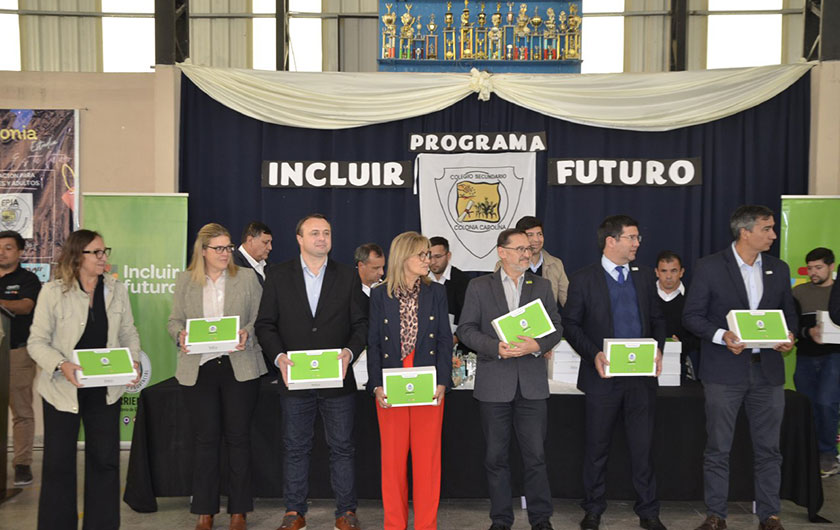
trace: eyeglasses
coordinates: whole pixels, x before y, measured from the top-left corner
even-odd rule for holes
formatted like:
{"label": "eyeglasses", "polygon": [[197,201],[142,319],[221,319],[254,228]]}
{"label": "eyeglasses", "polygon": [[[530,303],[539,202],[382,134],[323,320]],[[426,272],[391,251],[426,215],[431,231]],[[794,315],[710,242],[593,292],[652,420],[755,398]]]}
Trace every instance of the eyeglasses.
{"label": "eyeglasses", "polygon": [[515,251],[519,254],[524,254],[531,253],[532,249],[529,247],[519,246],[521,247],[500,247],[502,248],[510,250]]}
{"label": "eyeglasses", "polygon": [[208,246],[206,245],[202,248],[214,250],[217,254],[233,253],[236,248],[234,245],[222,246]]}
{"label": "eyeglasses", "polygon": [[427,251],[425,252],[421,252],[417,254],[418,258],[422,261],[426,261],[431,260],[432,255],[431,252]]}
{"label": "eyeglasses", "polygon": [[93,254],[97,259],[101,259],[110,255],[112,249],[109,246],[104,249],[92,250],[83,250],[82,253],[85,254]]}
{"label": "eyeglasses", "polygon": [[431,254],[430,257],[431,259],[438,260],[443,258],[446,257],[446,254]]}
{"label": "eyeglasses", "polygon": [[641,243],[642,241],[642,237],[641,235],[637,235],[633,234],[635,235],[619,235],[616,239],[626,238],[630,240],[632,242],[637,242]]}

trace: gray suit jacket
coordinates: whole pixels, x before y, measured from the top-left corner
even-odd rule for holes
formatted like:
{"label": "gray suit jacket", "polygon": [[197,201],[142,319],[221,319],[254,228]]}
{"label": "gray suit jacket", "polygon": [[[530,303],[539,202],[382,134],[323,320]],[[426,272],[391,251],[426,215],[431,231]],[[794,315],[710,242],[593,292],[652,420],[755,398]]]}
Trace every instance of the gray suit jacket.
{"label": "gray suit jacket", "polygon": [[557,309],[557,303],[550,282],[527,271],[520,281],[524,281],[520,301],[521,306],[540,297],[557,331],[537,340],[541,348],[540,354],[501,360],[498,354],[499,340],[492,326],[492,320],[509,312],[501,280],[500,271],[470,280],[457,331],[459,338],[477,354],[477,369],[473,396],[480,401],[493,402],[508,402],[513,400],[518,386],[523,397],[527,399],[545,399],[549,397],[546,361],[542,356],[560,342],[562,334],[561,319]]}
{"label": "gray suit jacket", "polygon": [[[258,312],[262,291],[254,271],[247,268],[239,268],[236,276],[228,276],[225,281],[224,316],[240,316],[240,326],[249,334],[244,351],[234,351],[229,354],[231,364],[237,381],[245,381],[254,379],[267,372],[260,346],[254,334],[254,323]],[[204,318],[203,299],[203,286],[192,281],[190,277],[190,270],[179,273],[176,283],[172,310],[168,323],[169,334],[177,343],[180,333],[185,327],[187,318]],[[185,354],[179,350],[177,367],[175,376],[181,385],[193,386],[197,380],[201,355],[195,354]]]}

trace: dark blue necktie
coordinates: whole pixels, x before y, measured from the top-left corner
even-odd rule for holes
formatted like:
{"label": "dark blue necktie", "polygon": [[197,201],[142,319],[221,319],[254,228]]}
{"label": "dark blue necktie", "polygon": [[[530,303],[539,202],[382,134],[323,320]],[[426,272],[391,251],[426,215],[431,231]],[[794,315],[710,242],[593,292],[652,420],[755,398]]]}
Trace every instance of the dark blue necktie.
{"label": "dark blue necktie", "polygon": [[617,271],[618,275],[618,284],[621,285],[625,284],[624,271],[623,267],[622,266],[618,266],[614,269]]}

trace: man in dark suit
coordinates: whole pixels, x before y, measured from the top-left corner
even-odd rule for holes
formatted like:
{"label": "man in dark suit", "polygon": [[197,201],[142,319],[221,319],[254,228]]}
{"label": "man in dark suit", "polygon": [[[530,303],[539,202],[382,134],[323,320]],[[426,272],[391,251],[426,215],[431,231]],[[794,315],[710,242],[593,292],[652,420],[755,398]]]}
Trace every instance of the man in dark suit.
{"label": "man in dark suit", "polygon": [[729,475],[729,454],[738,413],[743,403],[749,421],[754,457],[755,502],[761,530],[777,530],[782,528],[779,518],[781,472],[780,431],[784,408],[784,363],[782,355],[793,347],[793,338],[772,348],[746,350],[740,338],[728,329],[726,317],[730,310],[783,309],[789,330],[796,333],[797,315],[791,291],[789,266],[767,253],[775,239],[773,212],[764,206],[748,205],[737,208],[730,218],[730,227],[734,241],[728,248],[698,261],[693,281],[688,291],[683,316],[684,326],[701,339],[701,379],[704,385],[707,441],[704,456],[704,494],[708,517],[698,530],[718,530],[726,528]]}
{"label": "man in dark suit", "polygon": [[[335,527],[339,530],[359,530],[360,526],[355,514],[356,508],[354,446],[353,434],[356,385],[351,365],[365,347],[368,327],[368,303],[355,270],[327,258],[331,247],[331,226],[322,214],[311,214],[299,222],[296,231],[301,256],[272,267],[267,276],[255,330],[268,364],[280,370],[284,384],[279,386],[283,395],[284,493],[287,511],[279,530],[299,530],[306,526],[309,464],[316,412],[320,412],[330,450],[330,474],[337,505]],[[344,387],[337,389],[289,391],[286,387],[287,369],[291,364],[286,351],[334,348],[343,347],[339,357],[343,363]]]}
{"label": "man in dark suit", "polygon": [[[514,521],[509,464],[509,449],[511,430],[515,431],[520,446],[524,469],[524,486],[529,522],[533,530],[548,530],[552,528],[550,520],[553,510],[545,460],[544,446],[547,428],[547,401],[549,394],[545,355],[561,340],[560,316],[550,282],[527,271],[530,249],[526,234],[521,230],[509,229],[500,233],[497,242],[497,250],[502,266],[497,272],[474,279],[469,283],[458,329],[459,336],[475,350],[478,355],[474,394],[478,401],[486,447],[485,464],[491,507],[492,530],[509,530]],[[508,343],[500,341],[492,325],[492,320],[536,299],[540,299],[556,329],[554,333],[538,339],[520,336],[518,341]]]}
{"label": "man in dark suit", "polygon": [[603,349],[604,338],[654,338],[659,344],[655,360],[657,377],[661,371],[661,352],[665,338],[665,321],[658,303],[653,272],[648,268],[632,264],[641,242],[637,221],[624,214],[604,218],[598,229],[598,242],[603,253],[600,260],[574,273],[570,278],[568,297],[563,312],[564,336],[581,358],[577,387],[585,393],[586,424],[583,475],[585,497],[581,505],[586,513],[580,525],[583,530],[599,529],[601,515],[606,509],[606,466],[613,429],[619,414],[623,414],[627,440],[630,451],[634,487],[638,497],[633,509],[640,518],[640,527],[652,530],[665,530],[660,518],[651,452],[655,414],[657,379],[650,376],[607,378],[604,369],[609,363]]}
{"label": "man in dark suit", "polygon": [[234,263],[240,267],[251,268],[255,270],[260,285],[263,285],[268,267],[267,258],[272,249],[272,234],[270,228],[266,225],[257,221],[252,221],[244,228],[241,238],[241,245],[233,254]]}
{"label": "man in dark suit", "polygon": [[[433,282],[443,284],[446,289],[450,323],[453,327],[458,324],[465,299],[467,287],[470,279],[465,273],[450,263],[452,257],[447,239],[439,236],[430,238],[430,249],[431,255],[429,267],[429,276]],[[457,344],[457,337],[453,335]]]}

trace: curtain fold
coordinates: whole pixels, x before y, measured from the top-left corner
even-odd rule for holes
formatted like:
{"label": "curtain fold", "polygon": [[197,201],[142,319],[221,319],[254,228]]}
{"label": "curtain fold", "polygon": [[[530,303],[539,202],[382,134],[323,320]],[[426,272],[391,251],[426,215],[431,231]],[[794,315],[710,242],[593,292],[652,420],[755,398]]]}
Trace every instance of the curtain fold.
{"label": "curtain fold", "polygon": [[485,102],[492,94],[521,107],[551,117],[575,123],[606,128],[642,131],[666,131],[710,122],[733,115],[769,100],[793,84],[813,67],[814,63],[806,63],[747,68],[658,73],[590,74],[491,74],[474,70],[470,74],[388,73],[308,73],[263,71],[206,67],[184,63],[177,65],[195,85],[219,103],[244,115],[267,123],[313,129],[342,129],[396,121],[428,114],[445,109],[473,93]]}

